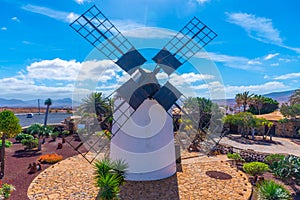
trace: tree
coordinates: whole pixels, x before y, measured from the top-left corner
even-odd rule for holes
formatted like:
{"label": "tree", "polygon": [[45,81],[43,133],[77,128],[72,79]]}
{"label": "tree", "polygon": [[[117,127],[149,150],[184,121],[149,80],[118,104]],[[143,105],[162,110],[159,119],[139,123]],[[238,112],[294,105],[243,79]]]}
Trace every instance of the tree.
{"label": "tree", "polygon": [[251,98],[250,105],[248,111],[252,113],[253,114],[265,114],[270,113],[277,109],[279,104],[277,101],[271,98],[262,96],[263,95],[255,95]]}
{"label": "tree", "polygon": [[250,111],[251,109],[251,107],[254,107],[257,111],[258,109],[258,113],[259,115],[261,114],[261,110],[263,107],[264,101],[263,96],[259,95],[254,95],[252,98],[252,100],[250,106],[249,111],[254,114],[254,113]]}
{"label": "tree", "polygon": [[218,108],[217,104],[215,104],[209,99],[204,98],[200,97],[189,97],[185,100],[184,105],[184,109],[186,109],[189,114],[189,116],[199,122],[198,127],[196,127],[195,126],[196,130],[199,126],[201,128],[208,128],[210,124],[210,120],[212,116],[212,111]]}
{"label": "tree", "polygon": [[[242,127],[242,131],[241,135],[243,136],[247,136],[249,132],[249,130],[257,127],[264,126],[268,126],[270,131],[270,127],[273,126],[273,123],[272,123],[267,120],[263,118],[259,118],[255,117],[252,113],[248,112],[243,112],[233,115],[228,115],[223,118],[223,122],[226,123]],[[269,132],[268,130],[268,132],[267,135]],[[271,140],[271,135],[270,138]]]}
{"label": "tree", "polygon": [[[0,113],[0,131],[2,140],[2,144],[6,144],[5,143],[6,138],[9,138],[14,137],[22,131],[22,129],[20,125],[19,124],[19,120],[14,114],[12,111],[5,110],[1,112]],[[1,167],[0,178],[3,178],[4,174],[5,160],[5,145],[2,145],[1,150]]]}
{"label": "tree", "polygon": [[294,91],[290,97],[289,100],[290,105],[300,104],[300,89],[298,89]]}
{"label": "tree", "polygon": [[111,113],[110,99],[103,97],[105,96],[101,93],[95,92],[96,93],[91,93],[89,96],[82,99],[82,103],[79,108],[79,112],[82,114],[87,113],[95,113],[98,117],[105,116],[109,116]]}
{"label": "tree", "polygon": [[296,90],[295,91],[291,96],[290,95],[289,102],[287,103],[282,104],[281,109],[280,107],[280,111],[285,117],[289,117],[298,118],[296,117],[300,116],[300,89]]}
{"label": "tree", "polygon": [[251,101],[253,94],[249,94],[249,91],[247,91],[243,93],[236,94],[235,99],[236,102],[238,106],[243,106],[243,111],[246,112],[246,108],[248,104],[249,105]]}
{"label": "tree", "polygon": [[48,117],[49,109],[52,104],[52,100],[49,98],[45,100],[44,105],[48,106],[46,108],[46,110],[44,124],[45,128],[47,125],[47,121]]}

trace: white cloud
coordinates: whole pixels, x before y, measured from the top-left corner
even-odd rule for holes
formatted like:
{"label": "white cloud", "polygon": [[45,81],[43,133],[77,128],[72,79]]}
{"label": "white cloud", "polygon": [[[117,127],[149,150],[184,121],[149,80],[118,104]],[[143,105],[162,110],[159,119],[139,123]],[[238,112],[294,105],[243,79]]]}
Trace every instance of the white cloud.
{"label": "white cloud", "polygon": [[275,67],[280,65],[278,64],[280,63],[273,63],[269,65]]}
{"label": "white cloud", "polygon": [[86,2],[91,2],[91,0],[75,0],[76,3],[80,4],[84,4]]}
{"label": "white cloud", "polygon": [[74,21],[79,15],[71,12],[66,12],[50,9],[52,8],[43,7],[29,4],[27,5],[22,7],[22,9],[31,12],[36,13],[47,16],[54,19],[65,22],[70,23]]}
{"label": "white cloud", "polygon": [[[176,32],[170,31],[170,30],[153,27],[145,27],[141,28],[143,25],[136,23],[133,22],[131,25],[127,25],[127,27],[132,27],[132,29],[136,28],[135,30],[131,31],[125,31],[130,29],[125,29],[125,27],[123,24],[127,22],[123,20],[122,24],[120,20],[118,26],[115,26],[122,32],[124,36],[128,37],[139,38],[173,38],[171,37],[175,36]],[[124,32],[122,31],[120,30],[124,30]],[[120,25],[120,29],[119,27]]]}
{"label": "white cloud", "polygon": [[[116,80],[118,75],[122,70],[113,63],[112,61],[108,60],[94,61],[96,60],[86,61],[81,63],[74,60],[70,60],[68,61],[57,58],[52,60],[44,60],[31,63],[25,70],[19,71],[17,75],[13,77],[0,79],[0,89],[2,92],[3,98],[19,98],[29,99],[42,98],[52,96],[56,98],[69,97],[71,98],[74,90],[82,96],[86,95],[97,87],[97,83],[103,86],[102,90],[108,90],[111,88],[104,88],[112,84],[110,80]],[[87,87],[79,87],[80,83],[87,83]],[[77,83],[76,88],[74,88],[74,83]],[[93,89],[89,86],[95,87]]]}
{"label": "white cloud", "polygon": [[178,75],[180,74],[171,74],[170,77],[170,82],[175,85],[179,85],[190,84],[203,81],[206,80],[210,80],[216,78],[212,75],[206,74],[196,74],[193,72],[189,73],[185,73]]}
{"label": "white cloud", "polygon": [[292,47],[288,46],[283,43],[283,39],[280,36],[280,31],[276,29],[273,25],[272,19],[267,18],[263,17],[259,17],[252,14],[244,13],[225,13],[227,16],[227,21],[230,23],[237,25],[241,27],[247,32],[248,36],[259,41],[266,43],[274,44],[284,48],[289,49],[298,53],[300,53],[300,48]]}
{"label": "white cloud", "polygon": [[62,87],[58,87],[41,85],[37,85],[34,81],[29,79],[23,78],[11,77],[13,78],[8,78],[0,79],[0,87],[3,95],[2,98],[16,98],[28,100],[30,99],[41,98],[49,98],[47,97],[59,98],[72,97],[73,85],[66,85]]}
{"label": "white cloud", "polygon": [[280,38],[280,34],[278,30],[273,27],[273,24],[271,19],[266,18],[262,17],[258,17],[254,15],[245,13],[226,13],[227,17],[228,17],[227,21],[236,25],[240,26],[246,30],[249,36],[257,40],[268,43],[278,44],[282,44],[282,39]]}
{"label": "white cloud", "polygon": [[279,53],[274,53],[276,54],[269,54],[263,59],[268,60],[269,60],[279,55]]}
{"label": "white cloud", "polygon": [[291,79],[300,78],[300,72],[298,73],[291,73],[278,76],[274,77],[274,80],[282,80]]}
{"label": "white cloud", "polygon": [[7,27],[1,27],[2,32],[3,31],[6,31],[7,29]]}
{"label": "white cloud", "polygon": [[52,60],[44,60],[32,63],[26,69],[26,73],[25,75],[29,78],[39,80],[49,80],[72,81],[82,81],[89,80],[96,81],[100,78],[99,82],[106,82],[116,77],[117,72],[121,71],[121,69],[115,65],[112,61],[108,60],[104,60],[98,61],[94,60],[81,63],[74,60],[67,61],[57,58]]}
{"label": "white cloud", "polygon": [[275,91],[274,90],[275,87],[278,91],[278,89],[283,89],[287,87],[283,84],[283,83],[275,81],[271,81],[273,82],[269,82],[259,85],[250,85],[232,86],[225,86],[226,93],[230,94],[234,94],[241,93],[245,91],[250,91],[248,92],[253,93],[262,94],[267,93],[271,91]]}
{"label": "white cloud", "polygon": [[252,60],[245,57],[233,56],[211,52],[200,52],[195,55],[195,56],[199,58],[203,58],[209,60],[211,60],[215,62],[219,62],[224,64],[226,66],[233,68],[245,70],[256,70],[260,71],[264,68],[261,67],[261,62],[257,59],[252,59]]}
{"label": "white cloud", "polygon": [[15,16],[16,17],[12,17],[11,20],[18,22],[20,22],[20,20]]}
{"label": "white cloud", "polygon": [[196,0],[198,3],[202,5],[202,4],[207,3],[211,0]]}

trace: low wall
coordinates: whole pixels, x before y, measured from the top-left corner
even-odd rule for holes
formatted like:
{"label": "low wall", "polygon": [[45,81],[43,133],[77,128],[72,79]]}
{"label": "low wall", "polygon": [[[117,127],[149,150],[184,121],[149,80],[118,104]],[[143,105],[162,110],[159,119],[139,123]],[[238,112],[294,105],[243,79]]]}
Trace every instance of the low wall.
{"label": "low wall", "polygon": [[[239,153],[243,159],[245,159],[246,162],[252,162],[256,161],[263,162],[265,161],[265,157],[269,155],[270,155],[270,153],[266,153],[258,152],[250,149],[246,149],[248,150],[238,148],[228,145],[223,144],[219,144],[217,147],[217,149],[221,154],[234,153]],[[287,154],[283,154],[281,155],[285,155]]]}

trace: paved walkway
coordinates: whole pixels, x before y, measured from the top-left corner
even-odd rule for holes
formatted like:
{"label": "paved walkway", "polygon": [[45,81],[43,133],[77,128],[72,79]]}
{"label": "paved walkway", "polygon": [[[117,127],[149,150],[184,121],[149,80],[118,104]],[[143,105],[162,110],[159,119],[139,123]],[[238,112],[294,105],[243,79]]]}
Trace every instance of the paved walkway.
{"label": "paved walkway", "polygon": [[[182,160],[181,170],[171,177],[157,181],[127,181],[125,185],[121,187],[121,199],[144,200],[174,200],[178,199],[187,200],[209,199],[211,200],[215,199],[248,200],[251,194],[252,187],[248,180],[247,176],[242,172],[231,167],[224,156],[220,156],[209,158],[205,156]],[[87,200],[91,199],[95,199],[99,190],[94,186],[93,173],[93,167],[79,155],[60,162],[48,168],[35,178],[28,190],[28,197],[33,200],[48,199],[58,200],[60,199],[79,200],[83,199]]]}
{"label": "paved walkway", "polygon": [[[273,141],[277,144],[270,143],[264,144],[245,144],[232,140],[227,137],[223,137],[220,143],[222,144],[226,144],[242,149],[251,149],[260,152],[271,153],[275,153],[292,154],[300,157],[300,145],[298,145],[291,141],[290,139],[286,138],[281,138],[273,137]],[[230,135],[231,137],[238,138],[241,136],[239,135]],[[266,138],[269,139],[269,138],[270,137]]]}

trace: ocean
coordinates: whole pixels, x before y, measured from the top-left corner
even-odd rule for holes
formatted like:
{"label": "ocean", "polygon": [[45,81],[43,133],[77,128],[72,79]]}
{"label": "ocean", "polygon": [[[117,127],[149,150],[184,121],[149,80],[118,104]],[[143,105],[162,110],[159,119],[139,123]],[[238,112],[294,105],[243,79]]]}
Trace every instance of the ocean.
{"label": "ocean", "polygon": [[[32,124],[37,123],[42,124],[44,123],[45,115],[46,114],[41,114],[39,115],[38,113],[34,113],[33,117],[31,118],[27,118],[27,114],[16,114],[20,121],[19,122],[22,127],[26,126],[30,126]],[[72,114],[64,113],[49,113],[48,117],[47,124],[50,124],[59,123],[65,119],[70,116],[72,116]]]}

